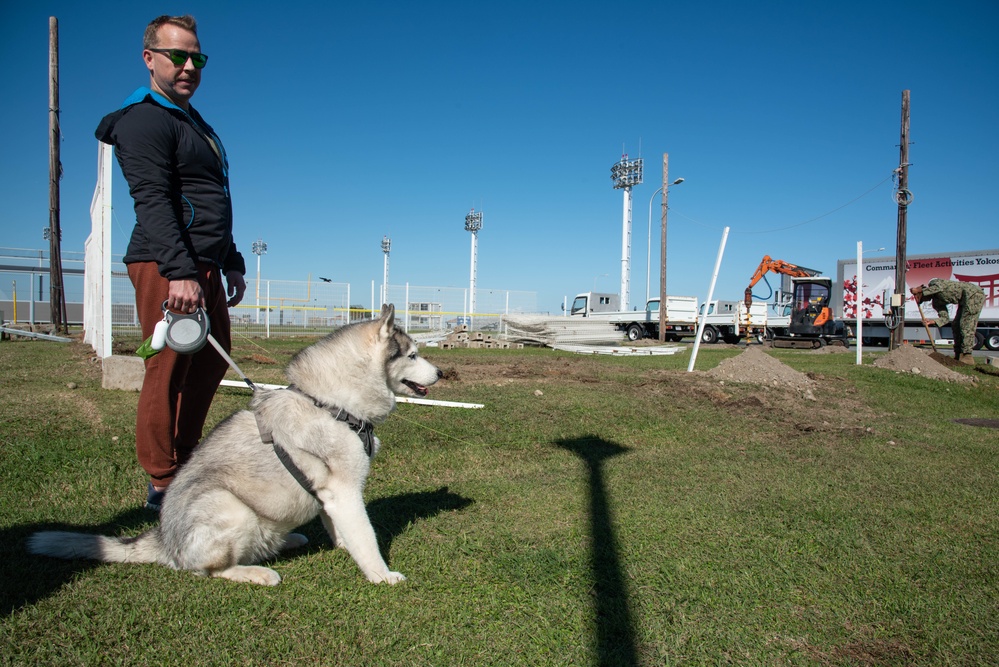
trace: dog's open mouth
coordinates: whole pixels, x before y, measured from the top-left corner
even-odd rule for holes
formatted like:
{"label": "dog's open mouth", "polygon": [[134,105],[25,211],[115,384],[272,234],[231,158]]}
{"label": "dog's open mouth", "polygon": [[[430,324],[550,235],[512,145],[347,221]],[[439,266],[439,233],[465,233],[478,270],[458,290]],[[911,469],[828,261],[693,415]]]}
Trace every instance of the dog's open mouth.
{"label": "dog's open mouth", "polygon": [[402,381],[404,385],[405,385],[417,395],[422,397],[428,395],[428,388],[422,385],[415,382],[409,380],[403,379]]}

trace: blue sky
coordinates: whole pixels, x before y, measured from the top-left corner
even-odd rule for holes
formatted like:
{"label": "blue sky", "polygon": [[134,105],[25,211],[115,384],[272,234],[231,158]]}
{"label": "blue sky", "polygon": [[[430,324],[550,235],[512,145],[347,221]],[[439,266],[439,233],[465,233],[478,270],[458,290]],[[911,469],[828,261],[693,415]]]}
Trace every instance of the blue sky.
{"label": "blue sky", "polygon": [[[998,178],[999,2],[923,2],[584,2],[191,2],[0,2],[0,46],[6,93],[0,113],[6,132],[0,170],[0,247],[41,248],[48,219],[48,16],[57,16],[60,29],[63,251],[83,251],[96,172],[95,125],[148,77],[141,61],[141,35],[148,20],[161,13],[196,15],[203,51],[211,56],[193,103],[219,132],[230,156],[238,242],[255,277],[251,241],[261,237],[269,246],[262,262],[264,278],[297,280],[323,275],[365,291],[383,277],[382,237],[392,238],[391,284],[467,287],[471,241],[463,220],[471,208],[485,212],[478,243],[478,287],[535,291],[541,311],[558,312],[564,298],[586,290],[618,292],[621,278],[622,192],[613,189],[609,169],[624,153],[645,159],[645,183],[634,188],[631,303],[645,301],[649,201],[662,181],[662,153],[669,153],[669,177],[686,181],[670,190],[668,292],[705,297],[724,226],[731,229],[715,297],[738,299],[764,253],[836,275],[836,260],[855,256],[857,246],[895,248],[897,210],[890,176],[898,164],[902,90],[911,89],[909,254],[999,248],[995,195]],[[115,252],[123,253],[134,217],[124,182],[115,164]],[[652,293],[658,293],[658,196],[653,203]]]}

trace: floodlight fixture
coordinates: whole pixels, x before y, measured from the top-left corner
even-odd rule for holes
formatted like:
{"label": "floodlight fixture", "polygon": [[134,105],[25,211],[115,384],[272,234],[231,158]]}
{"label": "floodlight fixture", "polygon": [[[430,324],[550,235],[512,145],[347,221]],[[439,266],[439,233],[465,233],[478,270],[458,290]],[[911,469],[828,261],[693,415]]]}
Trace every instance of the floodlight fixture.
{"label": "floodlight fixture", "polygon": [[643,182],[643,158],[629,159],[628,155],[624,154],[619,162],[615,164],[611,167],[611,177],[614,182],[614,189],[625,189],[630,188]]}
{"label": "floodlight fixture", "polygon": [[483,213],[480,211],[476,212],[473,208],[465,217],[465,230],[473,233],[473,234],[481,230],[482,226]]}
{"label": "floodlight fixture", "polygon": [[381,245],[382,251],[387,254],[390,252],[391,246],[391,242],[390,237],[384,236]]}

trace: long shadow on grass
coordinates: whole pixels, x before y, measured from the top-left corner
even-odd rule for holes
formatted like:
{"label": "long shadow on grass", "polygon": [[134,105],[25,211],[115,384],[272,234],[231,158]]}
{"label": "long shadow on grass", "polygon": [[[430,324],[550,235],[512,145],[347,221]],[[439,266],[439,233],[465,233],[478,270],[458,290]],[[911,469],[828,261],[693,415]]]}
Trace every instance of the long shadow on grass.
{"label": "long shadow on grass", "polygon": [[30,554],[26,548],[27,537],[38,531],[73,531],[109,535],[135,534],[138,530],[155,520],[155,513],[139,508],[121,513],[106,523],[85,526],[53,522],[15,526],[0,530],[0,617],[6,617],[24,606],[45,598],[81,573],[96,567],[108,567],[102,563],[90,560],[63,560]]}
{"label": "long shadow on grass", "polygon": [[595,588],[596,651],[599,665],[638,665],[636,641],[626,584],[619,556],[619,551],[614,531],[609,500],[603,476],[602,465],[607,459],[625,453],[629,449],[594,436],[556,442],[559,446],[574,453],[586,463],[589,475],[589,493],[592,547],[591,564]]}
{"label": "long shadow on grass", "polygon": [[[133,534],[154,519],[154,515],[142,509],[135,509],[120,514],[111,521],[95,526],[83,526],[60,523],[49,523],[18,526],[0,530],[0,619],[53,593],[80,573],[96,567],[124,567],[90,560],[76,560],[68,561],[29,554],[26,549],[26,539],[33,533],[44,530],[73,531],[107,535]],[[379,544],[386,561],[393,540],[415,522],[432,517],[442,512],[459,510],[471,505],[474,501],[449,491],[446,486],[435,490],[400,494],[375,500],[367,505],[368,513],[379,540]],[[301,530],[310,538],[309,550],[329,549],[329,540],[318,518]],[[294,558],[295,551],[276,559]],[[154,564],[141,567],[159,567]]]}

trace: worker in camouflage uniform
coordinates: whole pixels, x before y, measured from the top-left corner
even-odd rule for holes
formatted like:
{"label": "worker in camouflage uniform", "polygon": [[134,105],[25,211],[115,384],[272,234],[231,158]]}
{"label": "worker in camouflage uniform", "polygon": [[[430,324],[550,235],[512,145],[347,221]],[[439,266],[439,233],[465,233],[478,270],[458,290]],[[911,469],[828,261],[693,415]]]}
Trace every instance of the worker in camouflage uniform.
{"label": "worker in camouflage uniform", "polygon": [[958,306],[954,322],[951,326],[954,337],[954,351],[956,360],[969,365],[975,364],[972,354],[975,342],[977,324],[985,301],[984,292],[978,285],[966,282],[935,278],[930,280],[929,284],[911,288],[910,292],[918,303],[930,301],[933,308],[937,310],[939,317],[931,323],[941,328],[951,322],[948,310],[948,304],[954,304]]}

